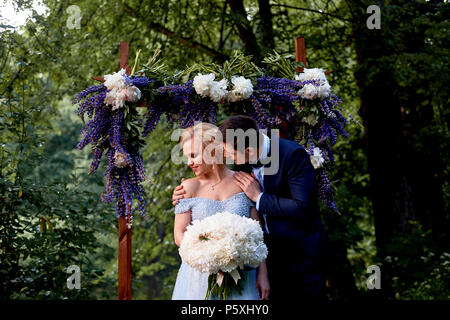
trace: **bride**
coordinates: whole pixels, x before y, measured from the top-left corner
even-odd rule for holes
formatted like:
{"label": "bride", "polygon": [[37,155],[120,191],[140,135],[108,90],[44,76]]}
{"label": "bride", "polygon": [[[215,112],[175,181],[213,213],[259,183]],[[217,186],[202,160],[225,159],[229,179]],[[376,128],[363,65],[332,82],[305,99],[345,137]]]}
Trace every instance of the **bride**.
{"label": "bride", "polygon": [[[233,181],[233,172],[224,165],[223,152],[214,152],[223,148],[221,139],[215,139],[219,129],[210,123],[199,123],[193,127],[187,128],[183,133],[180,139],[180,143],[184,154],[188,160],[188,165],[193,171],[196,177],[183,181],[182,185],[186,193],[183,198],[179,200],[175,207],[174,238],[176,245],[180,246],[186,228],[192,220],[202,219],[215,213],[225,211],[259,220],[255,205]],[[182,261],[178,273],[172,297],[173,300],[202,300],[205,296],[208,284],[208,274],[199,272]],[[241,293],[234,291],[231,299],[247,300],[268,299],[269,291],[269,284],[266,264],[264,260],[258,267],[242,272],[243,276],[239,281],[242,288]]]}

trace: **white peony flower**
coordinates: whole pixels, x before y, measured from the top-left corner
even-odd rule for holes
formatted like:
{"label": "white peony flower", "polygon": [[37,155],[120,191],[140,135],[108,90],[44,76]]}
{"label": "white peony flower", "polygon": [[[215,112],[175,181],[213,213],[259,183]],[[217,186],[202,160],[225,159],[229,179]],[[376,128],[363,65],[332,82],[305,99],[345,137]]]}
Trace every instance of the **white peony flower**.
{"label": "white peony flower", "polygon": [[318,94],[320,98],[325,98],[329,96],[331,88],[327,80],[321,80],[321,84],[318,88]]}
{"label": "white peony flower", "polygon": [[133,85],[134,86],[128,86],[127,88],[123,89],[125,94],[126,100],[127,101],[134,102],[138,101],[141,97],[141,91],[137,87]]}
{"label": "white peony flower", "polygon": [[304,117],[303,116],[302,121],[312,126],[316,125],[318,121],[317,120],[314,114],[312,114],[312,113],[307,116],[308,117]]}
{"label": "white peony flower", "polygon": [[112,105],[112,110],[115,110],[124,106],[125,105],[126,97],[126,91],[122,89],[114,88],[106,94],[105,100],[104,100],[106,105]]}
{"label": "white peony flower", "polygon": [[[115,91],[113,94],[112,90],[108,92],[105,97],[104,101],[106,105],[113,105],[114,107],[115,101]],[[115,90],[117,89],[112,89]]]}
{"label": "white peony flower", "polygon": [[119,167],[117,168],[122,168],[126,166],[127,166],[127,157],[124,153],[118,152],[116,149],[114,156],[114,166]]}
{"label": "white peony flower", "polygon": [[313,99],[317,97],[319,93],[318,87],[312,84],[305,84],[302,89],[299,90],[299,94],[305,99]]}
{"label": "white peony flower", "polygon": [[233,77],[232,77],[231,81],[234,85],[233,90],[228,94],[227,99],[232,102],[238,101],[243,99],[247,99],[252,95],[253,91],[253,86],[250,79],[246,79],[245,77],[241,76],[237,77],[235,76]]}
{"label": "white peony flower", "polygon": [[295,75],[295,80],[302,81],[311,80],[315,79],[326,80],[326,77],[323,69],[319,68],[309,68],[311,69],[304,68],[302,73],[298,74]]}
{"label": "white peony flower", "polygon": [[303,98],[308,99],[313,99],[318,97],[321,98],[326,98],[329,96],[331,88],[327,80],[323,69],[319,68],[313,68],[309,69],[305,68],[301,74],[295,74],[295,80],[301,81],[314,80],[319,80],[320,85],[315,87],[313,90],[312,84],[306,84],[299,92]]}
{"label": "white peony flower", "polygon": [[124,106],[126,101],[134,102],[138,101],[141,97],[141,92],[136,86],[129,84],[125,84],[125,69],[121,69],[120,71],[113,74],[104,76],[105,81],[104,84],[109,90],[105,97],[104,101],[106,105],[111,105],[113,111]]}
{"label": "white peony flower", "polygon": [[212,73],[205,75],[199,74],[193,78],[193,85],[197,94],[202,95],[200,96],[205,97],[208,95],[214,79],[215,75]]}
{"label": "white peony flower", "polygon": [[124,75],[125,77],[126,70],[122,68],[119,72],[114,73],[111,75],[105,75],[104,78],[104,85],[109,89],[119,88],[123,88],[125,85],[125,80]]}
{"label": "white peony flower", "polygon": [[224,98],[226,97],[228,93],[227,88],[227,79],[223,79],[219,81],[212,81],[209,91],[209,96],[215,103],[219,102]]}
{"label": "white peony flower", "polygon": [[313,155],[310,155],[310,159],[314,169],[317,169],[322,166],[322,165],[325,161],[324,157],[323,159],[322,151],[317,147],[316,146],[313,150]]}

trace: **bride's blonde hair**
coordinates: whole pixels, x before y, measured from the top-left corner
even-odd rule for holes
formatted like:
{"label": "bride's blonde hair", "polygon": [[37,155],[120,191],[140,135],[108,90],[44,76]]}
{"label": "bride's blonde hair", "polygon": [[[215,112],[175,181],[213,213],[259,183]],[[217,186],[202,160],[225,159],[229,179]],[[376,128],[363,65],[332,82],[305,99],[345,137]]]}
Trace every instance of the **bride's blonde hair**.
{"label": "bride's blonde hair", "polygon": [[182,148],[185,142],[192,138],[194,141],[201,142],[202,150],[202,159],[205,163],[215,165],[217,166],[224,165],[223,146],[222,142],[221,133],[218,127],[209,123],[201,122],[191,127],[186,128],[181,135],[180,140],[180,144]]}

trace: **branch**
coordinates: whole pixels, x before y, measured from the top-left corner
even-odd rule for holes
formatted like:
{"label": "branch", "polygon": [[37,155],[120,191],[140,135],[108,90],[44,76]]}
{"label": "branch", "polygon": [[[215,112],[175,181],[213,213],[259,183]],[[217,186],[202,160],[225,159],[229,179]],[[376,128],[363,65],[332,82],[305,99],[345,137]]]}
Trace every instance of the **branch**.
{"label": "branch", "polygon": [[196,49],[212,57],[219,62],[222,63],[228,59],[228,56],[214,49],[208,47],[196,41],[189,39],[177,34],[173,31],[170,30],[159,23],[151,22],[149,27],[175,40],[178,40],[179,43],[190,48]]}
{"label": "branch", "polygon": [[[149,27],[154,30],[163,34],[170,38],[173,38],[174,40],[178,40],[179,43],[190,48],[196,49],[214,58],[217,62],[222,63],[229,59],[229,56],[222,53],[218,51],[200,43],[196,41],[182,36],[158,23],[154,22],[150,22]],[[135,10],[128,5],[129,4],[124,4],[124,11],[130,15],[138,19],[142,19],[141,18],[139,10]]]}
{"label": "branch", "polygon": [[272,6],[288,8],[297,10],[301,10],[311,12],[320,14],[336,18],[345,21],[350,22],[353,20],[345,18],[344,18],[331,13],[324,12],[324,11],[306,8],[292,6],[288,5],[280,4],[272,4]]}

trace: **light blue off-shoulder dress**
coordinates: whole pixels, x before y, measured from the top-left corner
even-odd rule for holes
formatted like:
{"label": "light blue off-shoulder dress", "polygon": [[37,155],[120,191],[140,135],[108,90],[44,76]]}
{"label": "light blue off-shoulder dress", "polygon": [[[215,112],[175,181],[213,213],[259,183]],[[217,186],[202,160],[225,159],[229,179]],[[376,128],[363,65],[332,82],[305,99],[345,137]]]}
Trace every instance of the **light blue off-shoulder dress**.
{"label": "light blue off-shoulder dress", "polygon": [[[242,191],[225,200],[221,201],[199,197],[180,199],[178,203],[175,207],[175,214],[180,214],[191,210],[191,220],[199,220],[219,212],[227,211],[241,216],[250,217],[250,207],[256,205]],[[208,274],[199,272],[182,261],[177,277],[174,289],[172,296],[172,300],[204,300],[208,284]],[[232,300],[259,300],[259,296],[256,287],[256,282],[257,270],[254,268],[250,270],[241,272],[243,278],[239,280],[242,287],[241,295],[236,291],[232,293]]]}

